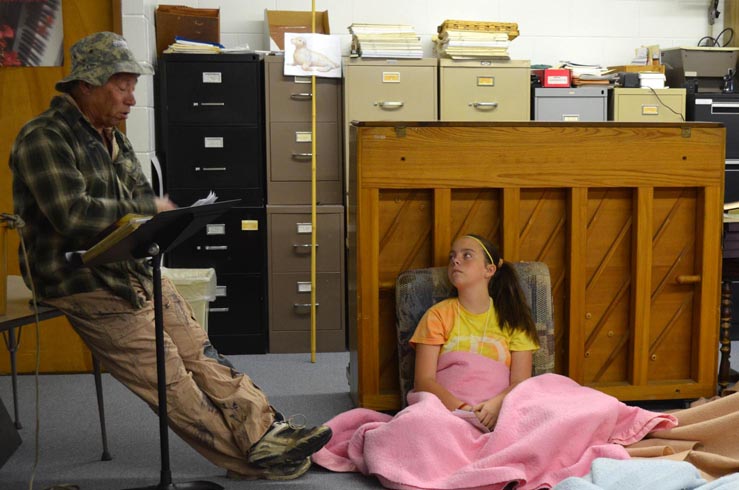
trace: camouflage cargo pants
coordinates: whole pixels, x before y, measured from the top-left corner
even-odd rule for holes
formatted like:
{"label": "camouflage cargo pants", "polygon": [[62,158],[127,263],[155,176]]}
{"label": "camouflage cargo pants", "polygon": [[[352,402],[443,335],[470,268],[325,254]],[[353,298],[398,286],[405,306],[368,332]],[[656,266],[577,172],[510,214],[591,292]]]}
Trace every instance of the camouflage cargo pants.
{"label": "camouflage cargo pants", "polygon": [[[179,294],[169,280],[163,278],[162,287],[168,420],[170,427],[191,446],[216,465],[246,475],[259,476],[263,470],[248,464],[245,457],[252,445],[260,439],[274,421],[275,413],[263,392],[246,376],[205,355],[204,350],[210,346],[207,335],[196,321],[189,305]],[[127,301],[103,289],[45,301],[64,312],[75,330],[110,374],[130,389],[156,411],[157,407],[157,382],[153,301],[148,301],[142,309],[136,309]],[[138,293],[143,296],[143,291],[140,287]]]}

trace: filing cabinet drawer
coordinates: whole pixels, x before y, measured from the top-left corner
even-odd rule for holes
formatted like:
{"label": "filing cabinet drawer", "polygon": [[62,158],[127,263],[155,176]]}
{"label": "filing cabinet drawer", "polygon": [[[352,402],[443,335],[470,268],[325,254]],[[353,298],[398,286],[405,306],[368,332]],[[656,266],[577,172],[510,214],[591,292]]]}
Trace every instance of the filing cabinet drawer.
{"label": "filing cabinet drawer", "polygon": [[[311,202],[312,196],[311,181],[276,181],[272,180],[267,183],[270,205],[305,205]],[[341,204],[343,198],[342,185],[342,181],[338,179],[336,180],[316,180],[316,200],[318,205],[334,205]],[[318,164],[320,169],[320,161]]]}
{"label": "filing cabinet drawer", "polygon": [[209,335],[211,342],[221,354],[243,354],[262,353],[266,352],[267,328],[265,278],[260,274],[251,275],[243,274],[227,274],[217,273],[217,295],[215,300],[209,304]]}
{"label": "filing cabinet drawer", "polygon": [[535,119],[541,121],[588,122],[607,121],[608,99],[608,88],[580,87],[578,88],[535,88]]}
{"label": "filing cabinet drawer", "polygon": [[447,121],[521,121],[530,120],[530,62],[522,60],[496,61],[464,61],[441,59],[440,64],[440,120]]}
{"label": "filing cabinet drawer", "polygon": [[[725,167],[725,188],[724,201],[725,203],[739,201],[739,160],[726,160]],[[739,313],[739,307],[735,310]]]}
{"label": "filing cabinet drawer", "polygon": [[247,127],[207,126],[203,127],[175,126],[170,129],[172,135],[167,154],[167,188],[206,188],[235,187],[248,188],[263,187],[263,162],[260,149],[262,145],[262,133],[258,127]]}
{"label": "filing cabinet drawer", "polygon": [[[270,278],[270,352],[310,352],[310,320],[311,290],[310,273],[295,273],[273,274]],[[316,275],[316,329],[317,351],[341,351],[346,349],[345,332],[343,325],[343,283],[341,274],[321,272]]]}
{"label": "filing cabinet drawer", "polygon": [[261,93],[261,63],[256,55],[206,56],[199,56],[197,60],[188,61],[187,56],[164,56],[160,67],[166,80],[163,89],[162,100],[166,105],[168,123],[226,124],[233,123],[258,125],[261,121],[261,108],[254,106],[254,94]]}
{"label": "filing cabinet drawer", "polygon": [[[312,92],[311,77],[287,76],[283,75],[284,65],[283,67],[284,56],[267,56],[265,61],[267,80],[265,87],[267,109],[271,122],[280,121],[311,121],[312,105]],[[321,78],[317,76],[316,81],[317,98],[316,103],[316,115],[318,121],[337,121],[341,118],[339,114],[340,100],[340,79]]]}
{"label": "filing cabinet drawer", "polygon": [[632,88],[615,88],[612,99],[612,120],[623,122],[680,122],[685,120],[686,102],[686,89],[682,88],[660,89]]}
{"label": "filing cabinet drawer", "polygon": [[171,267],[196,268],[216,268],[217,278],[223,273],[263,273],[266,267],[266,217],[264,208],[232,208],[193,236],[167,253],[168,263]]}
{"label": "filing cabinet drawer", "polygon": [[[302,206],[268,206],[269,254],[272,274],[286,272],[310,271],[311,239],[311,220],[310,207]],[[317,238],[316,267],[319,272],[338,272],[343,270],[343,228],[344,218],[342,206],[318,206],[316,210],[317,222]]]}
{"label": "filing cabinet drawer", "polygon": [[363,60],[344,57],[345,99],[347,123],[352,120],[365,121],[392,120],[403,120],[428,121],[437,119],[437,59],[411,60]]}
{"label": "filing cabinet drawer", "polygon": [[[267,184],[269,204],[280,205],[303,205],[311,203],[311,164],[312,139],[310,123],[298,122],[271,123],[268,141],[269,149]],[[320,204],[341,204],[343,197],[342,190],[340,132],[337,122],[317,122],[316,200]]]}
{"label": "filing cabinet drawer", "polygon": [[[299,181],[310,182],[311,178],[312,140],[311,123],[271,123],[270,128],[270,154],[269,180],[274,181]],[[317,123],[317,180],[340,180],[340,160],[339,156],[340,148],[338,123],[334,122]]]}
{"label": "filing cabinet drawer", "polygon": [[687,110],[689,115],[692,113],[694,121],[718,122],[723,123],[726,128],[726,159],[735,160],[739,158],[739,94],[733,93],[701,93],[688,96],[686,102],[688,106]]}

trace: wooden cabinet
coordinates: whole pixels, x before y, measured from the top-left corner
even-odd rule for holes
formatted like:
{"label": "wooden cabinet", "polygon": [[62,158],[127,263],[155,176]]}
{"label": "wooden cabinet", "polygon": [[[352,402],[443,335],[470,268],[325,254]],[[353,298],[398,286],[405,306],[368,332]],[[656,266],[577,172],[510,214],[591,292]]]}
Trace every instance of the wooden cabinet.
{"label": "wooden cabinet", "polygon": [[725,129],[714,123],[658,124],[614,123],[403,123],[398,126],[386,123],[360,123],[351,127],[353,165],[355,169],[348,229],[349,323],[351,393],[360,406],[381,410],[399,409],[394,283],[402,270],[445,264],[450,242],[461,234],[476,232],[500,244],[505,261],[538,260],[548,264],[552,276],[557,354],[555,369],[581,383],[626,400],[698,398],[716,392]]}

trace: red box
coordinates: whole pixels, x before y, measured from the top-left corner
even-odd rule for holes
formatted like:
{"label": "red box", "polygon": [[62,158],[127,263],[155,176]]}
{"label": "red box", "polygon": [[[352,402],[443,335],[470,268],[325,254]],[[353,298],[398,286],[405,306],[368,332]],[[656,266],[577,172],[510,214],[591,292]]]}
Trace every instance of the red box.
{"label": "red box", "polygon": [[544,72],[544,76],[542,82],[543,87],[556,88],[569,88],[571,85],[571,71],[568,69],[546,69]]}

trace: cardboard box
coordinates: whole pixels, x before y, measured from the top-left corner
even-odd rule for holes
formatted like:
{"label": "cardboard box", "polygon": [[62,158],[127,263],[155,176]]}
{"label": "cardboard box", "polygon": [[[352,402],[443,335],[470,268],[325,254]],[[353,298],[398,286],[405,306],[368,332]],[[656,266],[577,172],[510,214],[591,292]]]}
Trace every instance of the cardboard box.
{"label": "cardboard box", "polygon": [[[312,11],[282,11],[265,9],[265,47],[270,51],[284,51],[284,35],[286,32],[297,33],[312,33]],[[328,14],[328,11],[315,11],[315,33],[320,34],[330,34]]]}
{"label": "cardboard box", "polygon": [[569,88],[571,85],[571,71],[568,69],[546,69],[544,72],[544,77],[542,81],[543,87],[552,88]]}
{"label": "cardboard box", "polygon": [[157,55],[161,54],[169,45],[175,42],[175,37],[179,36],[191,40],[215,43],[220,43],[220,26],[219,9],[207,9],[173,5],[158,5],[155,14],[156,36]]}

